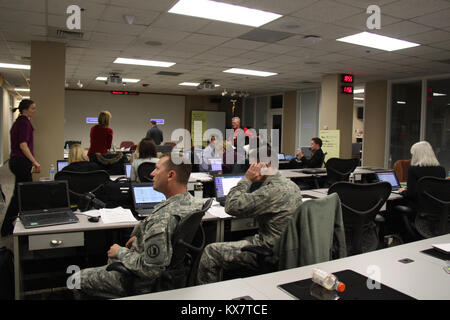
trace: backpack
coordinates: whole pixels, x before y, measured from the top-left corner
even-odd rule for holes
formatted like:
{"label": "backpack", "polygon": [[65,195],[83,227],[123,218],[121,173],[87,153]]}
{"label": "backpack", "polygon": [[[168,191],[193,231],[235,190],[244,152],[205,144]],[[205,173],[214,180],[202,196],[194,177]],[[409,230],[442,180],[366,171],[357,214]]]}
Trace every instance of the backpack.
{"label": "backpack", "polygon": [[103,190],[103,196],[98,198],[106,204],[106,208],[113,208],[121,206],[128,209],[133,207],[133,203],[131,191],[131,183],[127,178],[117,179],[118,180],[108,182],[104,185]]}
{"label": "backpack", "polygon": [[1,247],[0,250],[0,300],[14,300],[15,289],[14,278],[14,269],[13,254],[11,250],[5,247]]}

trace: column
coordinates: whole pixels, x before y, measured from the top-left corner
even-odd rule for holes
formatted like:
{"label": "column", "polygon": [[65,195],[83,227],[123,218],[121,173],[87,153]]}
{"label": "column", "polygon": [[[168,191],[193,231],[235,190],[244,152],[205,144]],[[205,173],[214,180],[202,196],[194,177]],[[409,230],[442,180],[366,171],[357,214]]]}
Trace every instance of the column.
{"label": "column", "polygon": [[282,130],[283,131],[282,136],[283,144],[282,142],[283,149],[279,151],[289,155],[296,155],[296,147],[295,143],[296,135],[296,126],[301,124],[296,124],[297,114],[296,116],[297,108],[297,91],[284,92],[283,105]]}
{"label": "column", "polygon": [[332,75],[327,75],[322,78],[321,99],[320,122],[319,132],[324,129],[333,130],[340,130],[340,145],[339,158],[349,159],[352,155],[352,132],[353,110],[353,94],[347,94],[341,93],[341,74],[330,74]]}
{"label": "column", "polygon": [[366,83],[365,88],[364,126],[363,145],[363,152],[362,154],[364,166],[371,166],[384,167],[386,136],[387,99],[387,81],[376,81],[372,82]]}
{"label": "column", "polygon": [[64,125],[65,119],[64,115],[65,93],[65,44],[52,42],[39,42],[31,41],[31,69],[30,73],[31,83],[31,99],[36,103],[37,111],[32,120],[34,128],[34,151],[36,160],[41,164],[41,173],[33,176],[35,180],[41,177],[49,177],[50,164],[56,165],[56,160],[63,159],[64,153]]}

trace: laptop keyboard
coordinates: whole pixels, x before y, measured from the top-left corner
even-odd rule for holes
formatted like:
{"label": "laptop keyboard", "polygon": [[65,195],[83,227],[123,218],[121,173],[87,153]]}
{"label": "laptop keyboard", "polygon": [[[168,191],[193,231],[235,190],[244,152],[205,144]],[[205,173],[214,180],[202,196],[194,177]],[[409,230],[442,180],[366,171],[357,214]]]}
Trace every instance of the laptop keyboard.
{"label": "laptop keyboard", "polygon": [[65,222],[76,221],[76,219],[70,214],[66,212],[61,212],[59,213],[40,214],[32,217],[20,217],[25,221],[31,221],[31,222],[35,221],[39,223],[39,225],[41,225],[51,223]]}
{"label": "laptop keyboard", "polygon": [[139,214],[137,215],[143,216],[147,216],[152,214],[153,213],[153,209],[140,209],[135,211]]}

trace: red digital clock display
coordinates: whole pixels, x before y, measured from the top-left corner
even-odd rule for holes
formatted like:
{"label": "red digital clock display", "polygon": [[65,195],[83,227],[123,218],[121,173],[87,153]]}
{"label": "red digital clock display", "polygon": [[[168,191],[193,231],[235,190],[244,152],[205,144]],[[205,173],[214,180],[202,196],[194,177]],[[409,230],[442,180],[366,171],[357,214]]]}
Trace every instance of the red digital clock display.
{"label": "red digital clock display", "polygon": [[112,94],[121,95],[139,95],[139,93],[137,92],[120,91],[119,91],[111,91]]}
{"label": "red digital clock display", "polygon": [[342,86],[342,92],[348,94],[353,94],[353,87],[351,86]]}
{"label": "red digital clock display", "polygon": [[347,83],[353,83],[353,75],[347,74],[343,74],[342,77],[342,82]]}

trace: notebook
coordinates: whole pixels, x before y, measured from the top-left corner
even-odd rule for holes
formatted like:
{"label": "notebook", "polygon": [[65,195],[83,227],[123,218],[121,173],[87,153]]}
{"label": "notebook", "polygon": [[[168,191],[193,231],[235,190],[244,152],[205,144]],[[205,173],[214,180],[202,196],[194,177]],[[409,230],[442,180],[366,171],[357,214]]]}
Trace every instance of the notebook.
{"label": "notebook", "polygon": [[124,171],[126,175],[127,178],[130,178],[131,176],[131,168],[132,164],[130,163],[124,163]]}
{"label": "notebook", "polygon": [[62,224],[75,223],[79,221],[72,211],[70,207],[68,183],[65,181],[47,181],[18,183],[19,212],[19,217],[22,223],[25,228],[32,228]]}
{"label": "notebook", "polygon": [[215,186],[216,192],[216,200],[223,206],[225,205],[226,197],[231,189],[238,184],[238,182],[244,178],[244,175],[219,175],[214,177]]}
{"label": "notebook", "polygon": [[57,172],[63,171],[61,170],[68,165],[68,160],[57,160]]}
{"label": "notebook", "polygon": [[144,218],[148,216],[153,213],[153,208],[162,201],[166,200],[165,195],[153,189],[153,183],[132,183],[131,187],[134,205],[134,210],[138,217]]}
{"label": "notebook", "polygon": [[375,173],[377,177],[378,181],[385,181],[390,183],[392,187],[392,191],[395,192],[399,189],[401,188],[401,186],[395,173],[395,171],[385,171],[383,172],[377,172]]}

